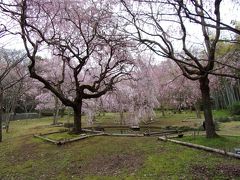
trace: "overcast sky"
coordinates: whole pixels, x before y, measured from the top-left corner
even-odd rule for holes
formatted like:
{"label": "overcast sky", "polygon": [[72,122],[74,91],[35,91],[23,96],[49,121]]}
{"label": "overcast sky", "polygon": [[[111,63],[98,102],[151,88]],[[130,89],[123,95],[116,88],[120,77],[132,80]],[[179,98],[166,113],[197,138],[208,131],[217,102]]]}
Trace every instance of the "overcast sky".
{"label": "overcast sky", "polygon": [[[230,25],[230,22],[231,24],[232,20],[236,20],[239,21],[240,19],[239,7],[235,7],[240,5],[238,3],[233,9],[232,7],[231,0],[226,0],[222,2],[221,7],[221,16],[224,22]],[[15,49],[19,50],[24,49],[22,41],[20,36],[13,36],[9,35],[0,39],[0,47],[2,47],[10,49]],[[197,28],[192,24],[190,25],[189,25],[188,29],[190,28],[192,31],[196,39],[198,38],[198,34],[201,32],[195,29]],[[43,50],[40,54],[44,57],[48,57],[49,56],[49,52],[47,50]],[[6,18],[2,16],[0,18],[0,23],[2,24],[6,22]]]}

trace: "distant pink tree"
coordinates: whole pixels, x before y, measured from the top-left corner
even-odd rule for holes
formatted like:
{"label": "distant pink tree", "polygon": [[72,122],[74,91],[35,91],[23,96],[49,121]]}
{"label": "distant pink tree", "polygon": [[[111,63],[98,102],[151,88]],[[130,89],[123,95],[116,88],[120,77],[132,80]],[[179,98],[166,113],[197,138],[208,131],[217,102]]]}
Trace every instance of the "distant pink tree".
{"label": "distant pink tree", "polygon": [[55,125],[58,124],[58,120],[60,112],[60,110],[64,108],[63,106],[57,97],[49,91],[43,90],[42,90],[41,94],[35,97],[36,104],[36,108],[35,109],[40,111],[41,112],[45,111],[46,110],[50,110],[54,112],[53,115],[53,123],[51,124]]}
{"label": "distant pink tree", "polygon": [[[108,101],[112,110],[120,113],[120,124],[138,125],[142,121],[144,122],[153,120],[155,115],[154,108],[158,107],[157,92],[153,82],[152,73],[152,66],[148,59],[145,63],[142,59],[147,59],[150,57],[141,57],[139,55],[135,64],[135,69],[133,73],[132,72],[133,79],[119,83],[114,92],[108,95]],[[124,119],[124,112],[127,112],[128,116]]]}
{"label": "distant pink tree", "polygon": [[[24,66],[20,63],[25,60],[26,56],[24,53],[18,51],[3,49],[4,48],[0,49],[0,142],[2,142],[2,121],[3,109],[5,105],[5,109],[6,110],[8,114],[14,110],[15,108],[16,102],[22,92],[22,88],[21,87],[23,83],[23,81],[26,76],[26,72],[24,70]],[[9,117],[6,121],[7,132],[8,131],[9,125]],[[6,98],[10,98],[7,101]],[[4,103],[5,100],[5,104]]]}
{"label": "distant pink tree", "polygon": [[181,71],[172,61],[166,60],[167,61],[163,61],[159,64],[154,66],[153,68],[152,79],[154,79],[154,85],[156,89],[157,93],[157,98],[160,104],[160,107],[164,117],[164,109],[167,107],[176,109],[181,110],[181,108],[189,108],[193,107],[198,110],[198,118],[199,116],[199,100],[201,96],[199,89],[197,88],[198,82],[193,82],[183,76]]}
{"label": "distant pink tree", "polygon": [[[61,61],[57,58],[55,57],[50,58],[52,59],[40,59],[38,63],[37,61],[36,67],[36,71],[43,77],[48,81],[53,83],[56,89],[68,92],[68,99],[72,97],[72,93],[69,92],[69,90],[74,87],[73,86],[71,82],[71,75],[70,77],[71,72],[69,68],[63,66]],[[42,110],[53,110],[54,112],[53,121],[53,125],[57,124],[59,122],[57,122],[59,115],[60,110],[64,109],[64,105],[61,102],[57,96],[50,91],[46,89],[43,89],[44,87],[42,83],[38,81],[39,82],[34,82],[37,87],[39,91],[38,93],[39,93],[36,97],[37,105],[36,109],[41,111]],[[52,68],[55,67],[54,69]]]}
{"label": "distant pink tree", "polygon": [[151,58],[143,56],[144,57],[139,57],[138,61],[137,62],[137,70],[134,74],[136,80],[135,81],[131,81],[130,86],[131,88],[132,86],[134,93],[133,91],[132,98],[134,103],[132,107],[132,111],[134,112],[134,118],[137,119],[141,119],[141,118],[147,121],[152,121],[155,115],[154,108],[158,107],[159,106],[159,102],[157,98],[157,93],[155,85],[154,87],[153,70],[152,72],[153,66],[151,60]]}
{"label": "distant pink tree", "polygon": [[[37,103],[35,99],[40,93],[40,92],[43,87],[42,84],[40,87],[40,83],[37,81],[29,77],[27,77],[24,79],[24,83],[22,88],[23,93],[20,98],[17,105],[17,110],[23,112],[27,113],[32,112],[33,112],[37,104]],[[27,72],[27,69],[26,70]]]}

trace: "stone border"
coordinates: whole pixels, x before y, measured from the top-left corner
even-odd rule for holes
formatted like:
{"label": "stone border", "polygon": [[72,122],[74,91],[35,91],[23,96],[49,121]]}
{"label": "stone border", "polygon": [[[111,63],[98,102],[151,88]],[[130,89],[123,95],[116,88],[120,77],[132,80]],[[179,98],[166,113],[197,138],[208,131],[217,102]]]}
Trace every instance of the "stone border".
{"label": "stone border", "polygon": [[190,143],[176,140],[170,139],[166,137],[158,137],[158,140],[164,141],[166,142],[167,141],[182,145],[193,148],[203,150],[210,152],[217,153],[219,154],[228,156],[233,157],[239,159],[240,159],[240,155],[238,154],[234,154],[236,153],[229,152],[219,149],[209,147],[201,145],[195,144]]}
{"label": "stone border", "polygon": [[[86,130],[86,132],[91,132],[96,134],[94,134],[81,136],[70,139],[63,140],[57,141],[43,136],[56,133],[62,133],[67,131],[61,131],[46,133],[44,134],[34,135],[34,137],[39,138],[47,142],[49,142],[56,145],[62,145],[77,141],[92,137],[99,136],[108,136],[127,137],[150,137],[150,135],[141,134],[137,133],[133,134],[125,134],[111,133],[107,133],[99,131],[90,130]],[[165,136],[158,137],[158,140],[164,141],[167,142],[167,141],[182,145],[193,148],[203,150],[210,152],[217,153],[223,155],[240,159],[240,154],[236,154],[231,152],[229,152],[219,149],[209,147],[201,145],[195,144],[190,143],[176,140],[170,138],[175,138],[183,136],[183,134],[179,134],[179,132],[175,133],[171,133],[173,134],[167,137],[166,134],[162,134]]]}
{"label": "stone border", "polygon": [[[104,134],[105,133],[101,133],[89,135],[85,135],[77,137],[71,139],[61,140],[54,140],[43,136],[45,136],[50,134],[54,134],[53,131],[52,133],[42,134],[37,135],[33,135],[34,137],[39,138],[47,142],[49,142],[56,145],[62,145],[73,142],[85,139],[91,137],[99,136]],[[63,131],[61,132],[54,132],[57,133],[62,133]]]}
{"label": "stone border", "polygon": [[[59,133],[63,133],[68,131],[68,129],[63,130],[59,131],[58,131],[46,133],[42,134],[42,133],[34,135],[34,137],[39,138],[47,142],[49,142],[56,145],[62,145],[73,142],[85,139],[90,137],[101,136],[108,136],[127,137],[146,137],[164,135],[164,136],[169,135],[173,135],[178,134],[179,137],[179,134],[183,135],[182,132],[183,131],[173,130],[166,130],[158,132],[153,132],[135,133],[129,133],[125,134],[115,133],[107,133],[103,131],[99,131],[90,129],[83,129],[82,128],[83,132],[92,133],[94,133],[89,135],[84,135],[70,139],[60,140],[55,140],[45,137],[46,136],[52,134]],[[115,127],[117,126],[111,126],[111,128],[119,128],[119,126]],[[153,127],[148,127],[151,128]]]}

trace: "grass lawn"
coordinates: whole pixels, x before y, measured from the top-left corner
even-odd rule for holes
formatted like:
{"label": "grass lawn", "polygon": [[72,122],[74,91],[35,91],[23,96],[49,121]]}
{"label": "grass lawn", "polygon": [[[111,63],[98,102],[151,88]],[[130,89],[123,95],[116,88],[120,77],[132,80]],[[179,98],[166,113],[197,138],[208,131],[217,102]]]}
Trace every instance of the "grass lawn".
{"label": "grass lawn", "polygon": [[228,110],[224,109],[220,110],[213,110],[213,114],[214,118],[225,117],[226,117],[230,116],[230,112]]}
{"label": "grass lawn", "polygon": [[[31,136],[35,133],[44,133],[63,129],[60,127],[53,127],[49,126],[52,120],[48,118],[43,118],[38,120],[16,121],[11,123],[10,131],[9,135],[4,133],[4,140],[0,145],[0,180],[18,179],[22,180],[31,179],[99,179],[127,179],[131,180],[140,179],[232,179],[238,179],[240,176],[240,160],[230,158],[215,154],[193,149],[167,142],[157,141],[157,137],[107,137],[99,136],[60,146],[53,145]],[[189,113],[183,114],[179,115],[170,115],[166,118],[159,116],[155,124],[161,126],[171,125],[182,126],[181,122],[194,125],[196,119],[188,119],[186,123],[181,121],[194,114]],[[214,141],[214,143],[208,142],[212,145],[223,146],[221,143],[229,143],[229,146],[233,146],[239,142],[237,137],[228,139],[223,137]],[[104,124],[110,124],[108,119],[115,118],[113,113],[109,117],[105,117],[103,122],[100,118],[97,121]],[[204,138],[197,140],[205,143]],[[64,136],[66,139],[69,135],[65,133]],[[60,135],[51,135],[56,138]],[[61,121],[67,121],[67,119],[61,119]]]}
{"label": "grass lawn", "polygon": [[[156,115],[154,119],[154,122],[150,125],[162,127],[173,126],[190,126],[192,127],[197,126],[202,124],[203,119],[196,119],[195,116],[196,118],[195,112],[186,111],[181,113],[182,114],[175,114],[170,111],[166,111],[165,114],[165,116],[162,116],[162,114],[160,111],[156,111]],[[101,114],[100,116],[96,116],[95,119],[95,125],[120,125],[120,114],[118,113],[105,113],[105,115]],[[126,112],[124,115],[124,119],[128,120],[129,116]],[[87,126],[86,119],[87,118],[83,117],[83,124]],[[142,125],[145,125],[143,122]]]}
{"label": "grass lawn", "polygon": [[220,123],[220,129],[219,134],[222,135],[236,136],[240,136],[240,121],[232,121],[230,122]]}

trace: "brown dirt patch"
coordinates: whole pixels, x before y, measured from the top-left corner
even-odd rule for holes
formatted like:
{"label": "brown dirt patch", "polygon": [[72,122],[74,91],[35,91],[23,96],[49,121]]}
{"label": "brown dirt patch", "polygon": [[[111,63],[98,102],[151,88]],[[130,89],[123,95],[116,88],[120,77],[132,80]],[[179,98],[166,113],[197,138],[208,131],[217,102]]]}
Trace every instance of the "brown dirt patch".
{"label": "brown dirt patch", "polygon": [[13,151],[8,153],[7,158],[8,156],[9,163],[12,164],[20,163],[25,161],[32,160],[38,158],[38,145],[34,143],[23,143],[22,145]]}
{"label": "brown dirt patch", "polygon": [[191,168],[191,172],[193,175],[194,179],[204,179],[206,180],[210,178],[208,177],[213,177],[214,175],[210,168],[207,167],[203,165],[193,165]]}
{"label": "brown dirt patch", "polygon": [[191,171],[193,175],[194,173],[194,178],[198,179],[210,179],[213,177],[218,176],[222,176],[230,178],[239,177],[240,177],[240,165],[222,164],[220,164],[212,168],[210,168],[204,165],[194,165],[191,167]]}
{"label": "brown dirt patch", "polygon": [[81,163],[80,161],[72,163],[71,167],[68,168],[68,172],[72,175],[81,175],[85,174],[98,175],[119,175],[121,172],[126,171],[129,173],[133,173],[143,165],[144,159],[143,155],[139,154],[116,154],[114,155],[109,155],[99,156],[93,159],[93,160],[86,164]]}
{"label": "brown dirt patch", "polygon": [[240,165],[223,164],[222,164],[219,165],[218,164],[216,168],[217,172],[218,172],[223,174],[229,177],[240,177]]}

